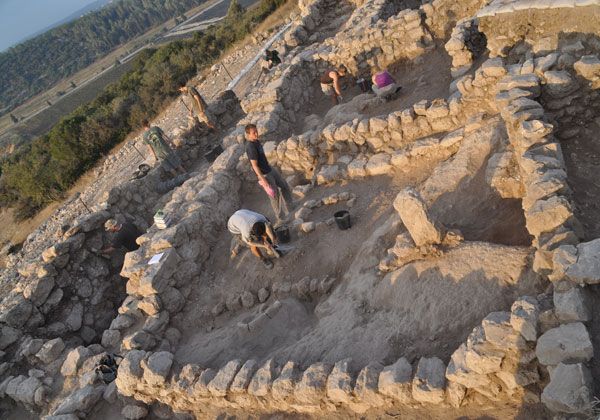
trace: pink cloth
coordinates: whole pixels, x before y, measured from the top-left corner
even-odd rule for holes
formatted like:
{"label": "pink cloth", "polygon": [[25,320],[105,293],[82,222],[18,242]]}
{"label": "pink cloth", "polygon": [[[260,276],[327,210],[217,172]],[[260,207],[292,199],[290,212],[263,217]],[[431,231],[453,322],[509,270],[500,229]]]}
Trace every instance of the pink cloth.
{"label": "pink cloth", "polygon": [[396,82],[395,81],[389,73],[385,70],[383,71],[375,74],[374,78],[375,80],[375,84],[376,84],[378,88],[382,88],[392,84]]}
{"label": "pink cloth", "polygon": [[263,183],[262,179],[260,182],[259,180],[259,184],[265,191],[270,197],[275,197],[276,194],[275,191],[267,181],[264,181]]}

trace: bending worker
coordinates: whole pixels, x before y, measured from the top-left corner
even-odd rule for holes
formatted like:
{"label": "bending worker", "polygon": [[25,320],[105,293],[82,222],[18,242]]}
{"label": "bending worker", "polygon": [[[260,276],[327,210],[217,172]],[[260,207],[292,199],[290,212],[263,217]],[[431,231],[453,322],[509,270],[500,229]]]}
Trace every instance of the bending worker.
{"label": "bending worker", "polygon": [[[206,102],[195,87],[191,85],[182,84],[179,88],[180,92],[187,95],[193,107],[189,111],[191,119],[195,117],[200,121],[207,125],[210,129],[217,130],[214,117],[208,109]],[[194,111],[196,115],[194,117]]]}
{"label": "bending worker", "polygon": [[343,65],[341,65],[335,70],[327,70],[320,78],[320,85],[323,93],[328,96],[331,96],[333,104],[337,106],[342,99],[340,82],[340,78],[346,76],[347,72],[347,68]]}
{"label": "bending worker", "polygon": [[143,124],[145,131],[143,135],[143,140],[149,147],[156,161],[163,163],[165,170],[171,174],[174,177],[180,174],[186,173],[181,160],[175,151],[170,146],[171,141],[162,130],[161,128],[155,126],[151,127],[149,121],[144,119]]}
{"label": "bending worker", "polygon": [[233,242],[236,246],[232,246],[232,257],[236,256],[238,245],[244,244],[249,247],[253,255],[260,259],[265,266],[270,269],[273,268],[273,262],[262,255],[261,248],[278,257],[282,255],[275,247],[277,240],[270,222],[266,217],[261,214],[246,209],[242,209],[235,212],[228,220],[228,229],[234,236]]}

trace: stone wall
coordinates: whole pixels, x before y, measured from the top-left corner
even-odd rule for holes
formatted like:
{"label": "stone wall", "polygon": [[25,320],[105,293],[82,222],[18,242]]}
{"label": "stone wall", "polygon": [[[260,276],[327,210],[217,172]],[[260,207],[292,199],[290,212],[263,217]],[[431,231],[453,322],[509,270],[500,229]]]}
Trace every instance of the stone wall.
{"label": "stone wall", "polygon": [[453,0],[435,0],[430,3],[424,4],[421,8],[425,15],[425,22],[435,39],[445,40],[448,38],[456,23],[464,19],[473,17],[481,8],[487,4],[489,0],[470,0],[457,2]]}
{"label": "stone wall", "polygon": [[559,49],[567,33],[585,39],[592,39],[596,44],[600,29],[597,23],[600,19],[600,2],[596,0],[577,1],[573,0],[558,1],[546,0],[537,1],[521,0],[506,1],[494,1],[488,6],[482,9],[477,13],[480,23],[480,30],[486,34],[489,41],[488,48],[491,56],[505,56],[513,46],[522,44],[521,49],[525,51],[529,50],[536,54],[545,54]]}
{"label": "stone wall", "polygon": [[119,368],[117,384],[120,393],[148,404],[158,401],[168,405],[176,411],[190,411],[198,414],[217,409],[241,410],[245,412],[262,413],[283,410],[289,413],[325,414],[329,412],[364,413],[371,409],[413,407],[418,404],[447,404],[457,407],[494,401],[509,401],[520,402],[525,398],[535,399],[539,378],[534,350],[538,334],[537,323],[541,305],[535,297],[523,297],[516,301],[510,312],[495,312],[486,317],[473,331],[465,343],[454,352],[448,365],[438,358],[420,357],[413,365],[404,357],[387,366],[375,361],[363,367],[355,366],[351,359],[344,359],[332,365],[318,362],[306,367],[294,360],[279,365],[273,360],[231,360],[219,369],[207,368],[192,364],[177,366],[173,361],[173,353],[163,351],[154,353],[135,350],[130,352]]}

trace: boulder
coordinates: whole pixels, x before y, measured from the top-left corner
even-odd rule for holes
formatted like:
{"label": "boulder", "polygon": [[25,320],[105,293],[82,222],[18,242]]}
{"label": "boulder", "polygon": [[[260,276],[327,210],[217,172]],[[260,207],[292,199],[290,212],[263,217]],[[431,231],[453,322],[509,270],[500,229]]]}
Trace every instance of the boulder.
{"label": "boulder", "polygon": [[439,404],[444,401],[446,380],[445,375],[446,367],[442,361],[436,357],[430,358],[420,358],[412,385],[412,394],[414,399],[420,402],[425,403]]}
{"label": "boulder", "polygon": [[328,375],[332,369],[332,367],[324,363],[315,363],[307,368],[304,372],[300,381],[296,385],[294,391],[294,395],[297,400],[303,403],[311,405],[318,405],[320,400],[326,395],[326,387]]}
{"label": "boulder", "polygon": [[574,287],[564,292],[554,291],[553,299],[555,308],[555,313],[558,319],[563,322],[570,322],[579,321],[583,322],[590,321],[592,317],[587,295],[586,290],[579,287]]}
{"label": "boulder", "polygon": [[86,413],[101,399],[105,389],[105,385],[96,386],[92,385],[87,385],[84,387],[77,390],[67,397],[63,401],[54,412],[53,415],[69,414],[79,412]]}
{"label": "boulder", "polygon": [[592,376],[588,368],[584,365],[580,363],[574,364],[567,364],[559,363],[557,367],[551,371],[551,378],[550,382],[543,391],[541,397],[542,402],[552,411],[564,413],[589,415],[592,407],[593,393],[593,383]]}
{"label": "boulder", "polygon": [[595,79],[600,78],[600,60],[597,56],[593,55],[585,55],[587,56],[582,56],[580,60],[574,63],[573,67],[578,74],[586,79],[591,80]]}
{"label": "boulder", "polygon": [[365,167],[366,173],[371,176],[384,175],[388,175],[393,168],[393,166],[391,163],[391,156],[386,153],[380,153],[372,156],[368,161]]}
{"label": "boulder", "polygon": [[584,324],[580,322],[565,324],[545,332],[538,340],[536,348],[536,355],[540,363],[544,365],[556,365],[561,362],[570,363],[587,362],[593,357],[593,346],[588,332]]}
{"label": "boulder", "polygon": [[144,371],[141,366],[141,361],[145,358],[146,352],[139,350],[130,350],[119,365],[117,378],[116,379],[116,383],[120,393],[126,396],[131,396],[136,386],[144,375]]}
{"label": "boulder", "polygon": [[466,363],[467,345],[462,344],[452,355],[446,371],[446,378],[451,382],[457,383],[467,388],[481,388],[486,387],[490,384],[490,380],[487,375],[475,373],[468,368]]}
{"label": "boulder", "polygon": [[123,418],[130,420],[136,420],[145,418],[148,414],[148,410],[145,406],[133,405],[126,405],[121,411]]}
{"label": "boulder", "polygon": [[600,283],[600,239],[596,239],[592,241],[584,243],[580,243],[577,247],[576,258],[572,263],[565,267],[565,274],[568,279],[581,284],[596,284]]}
{"label": "boulder", "polygon": [[20,328],[27,323],[32,312],[33,308],[33,304],[20,293],[13,291],[0,302],[0,322],[14,328]]}
{"label": "boulder", "polygon": [[215,377],[210,382],[208,385],[208,388],[211,394],[216,397],[222,397],[226,396],[229,389],[237,373],[241,367],[242,363],[240,359],[236,359],[229,362],[219,370]]}
{"label": "boulder", "polygon": [[5,325],[0,328],[0,350],[4,350],[9,346],[17,341],[21,337],[22,333],[21,331],[15,328]]}
{"label": "boulder", "polygon": [[255,396],[259,397],[263,397],[267,396],[271,388],[274,378],[275,363],[273,359],[269,359],[257,370],[252,379],[248,387],[248,393]]}
{"label": "boulder", "polygon": [[244,393],[248,387],[257,368],[258,364],[256,360],[251,359],[245,362],[240,369],[236,375],[230,387],[229,391],[232,393]]}
{"label": "boulder", "polygon": [[399,214],[402,221],[408,230],[413,240],[417,246],[421,246],[441,243],[443,236],[443,232],[430,217],[427,209],[420,195],[414,189],[408,188],[398,194],[393,203],[394,207]]}
{"label": "boulder", "polygon": [[109,329],[104,331],[102,335],[101,342],[102,346],[108,349],[114,348],[118,348],[121,342],[121,334],[119,330],[113,330]]}
{"label": "boulder", "polygon": [[380,393],[384,395],[395,399],[404,404],[411,401],[412,367],[405,357],[401,357],[395,364],[384,367],[379,376],[379,381],[378,385]]}
{"label": "boulder", "polygon": [[256,300],[255,295],[249,291],[245,291],[241,296],[241,298],[242,306],[247,309],[251,308],[255,304]]}
{"label": "boulder", "polygon": [[23,296],[27,299],[31,300],[37,307],[41,306],[45,303],[55,286],[55,282],[53,277],[49,277],[35,278],[31,277],[27,279],[27,284],[23,291]]}
{"label": "boulder", "polygon": [[384,400],[378,391],[379,376],[384,366],[377,362],[372,362],[363,368],[358,375],[354,389],[354,394],[361,403],[371,407],[377,407],[383,405]]}
{"label": "boulder", "polygon": [[65,344],[61,338],[57,338],[52,340],[47,341],[36,355],[36,357],[44,363],[48,364],[52,362],[57,359],[65,348]]}
{"label": "boulder", "polygon": [[143,377],[146,382],[152,386],[158,386],[164,384],[167,378],[173,363],[173,354],[166,351],[160,351],[153,354],[147,360],[142,360],[141,365],[144,371]]}
{"label": "boulder", "polygon": [[276,400],[285,400],[293,394],[296,383],[300,377],[296,365],[293,361],[288,361],[282,369],[281,373],[273,382],[271,392],[273,396]]}
{"label": "boulder", "polygon": [[65,325],[72,331],[77,331],[81,328],[83,320],[83,306],[81,303],[77,302],[72,308],[68,316],[65,321]]}
{"label": "boulder", "polygon": [[528,348],[524,338],[512,328],[510,321],[511,321],[511,313],[505,312],[492,312],[482,320],[482,326],[486,340],[495,346],[501,349],[526,349]]}
{"label": "boulder", "polygon": [[544,73],[545,83],[544,92],[554,98],[562,98],[574,92],[579,86],[576,80],[572,77],[568,71],[548,71]]}
{"label": "boulder", "polygon": [[343,360],[336,362],[332,370],[327,379],[326,388],[326,393],[329,400],[335,403],[348,403],[352,401],[353,380],[350,368],[351,359],[343,359]]}
{"label": "boulder", "polygon": [[511,308],[510,324],[514,330],[518,332],[528,341],[536,341],[537,337],[537,326],[539,314],[539,306],[537,301],[534,297],[526,296],[514,302]]}
{"label": "boulder", "polygon": [[258,292],[258,299],[260,303],[263,303],[268,299],[270,295],[270,291],[266,288],[260,288]]}
{"label": "boulder", "polygon": [[77,374],[77,370],[82,366],[83,361],[92,356],[92,352],[84,346],[80,346],[68,352],[60,371],[63,376],[73,376]]}
{"label": "boulder", "polygon": [[160,299],[158,295],[154,294],[153,295],[147,296],[138,304],[138,308],[149,316],[153,316],[159,313],[162,308]]}

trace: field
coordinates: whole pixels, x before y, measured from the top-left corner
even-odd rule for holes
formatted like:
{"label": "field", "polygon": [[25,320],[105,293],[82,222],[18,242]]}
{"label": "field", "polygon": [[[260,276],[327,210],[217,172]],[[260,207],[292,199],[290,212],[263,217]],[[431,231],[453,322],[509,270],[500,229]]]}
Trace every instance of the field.
{"label": "field", "polygon": [[[19,119],[19,123],[14,124],[9,114],[0,117],[0,154],[11,144],[20,144],[44,133],[64,115],[70,112],[82,104],[94,99],[99,91],[107,85],[118,80],[131,66],[132,53],[151,45],[154,39],[159,35],[176,26],[175,18],[163,23],[139,37],[116,49],[105,57],[70,77],[65,79],[47,91],[33,98],[10,113]],[[197,7],[186,12],[187,16],[195,15],[219,0],[210,0]],[[114,66],[118,59],[122,64]],[[48,100],[52,105],[48,106]]]}

